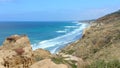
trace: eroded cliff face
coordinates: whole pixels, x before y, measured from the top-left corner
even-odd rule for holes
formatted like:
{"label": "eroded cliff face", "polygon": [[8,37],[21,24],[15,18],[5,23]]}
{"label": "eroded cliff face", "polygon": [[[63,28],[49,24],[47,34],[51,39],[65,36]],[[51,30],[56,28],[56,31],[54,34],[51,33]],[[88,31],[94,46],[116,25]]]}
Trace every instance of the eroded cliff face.
{"label": "eroded cliff face", "polygon": [[[42,49],[38,49],[34,51],[33,51],[29,40],[27,36],[23,35],[22,36],[16,35],[12,35],[14,36],[11,36],[7,38],[6,39],[3,43],[3,44],[0,48],[0,68],[30,68],[31,65],[31,68],[34,68],[34,66],[39,67],[39,61],[46,59],[52,58],[51,57],[51,56],[50,52]],[[53,65],[55,65],[51,60],[49,63],[53,63]],[[45,68],[49,68],[49,65],[47,64],[46,63],[46,67],[48,65],[48,67]],[[37,62],[38,66],[36,64]],[[52,67],[55,68],[54,66]],[[45,62],[47,63],[49,62]],[[56,65],[57,67],[57,64]]]}

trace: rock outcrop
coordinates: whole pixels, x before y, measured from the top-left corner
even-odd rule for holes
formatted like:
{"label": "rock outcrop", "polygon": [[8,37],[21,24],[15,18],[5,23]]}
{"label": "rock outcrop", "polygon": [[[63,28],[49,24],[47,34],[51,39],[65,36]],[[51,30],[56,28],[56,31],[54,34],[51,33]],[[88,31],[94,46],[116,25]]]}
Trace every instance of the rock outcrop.
{"label": "rock outcrop", "polygon": [[6,39],[3,43],[3,44],[0,48],[0,68],[66,68],[68,67],[64,64],[56,64],[52,61],[50,59],[52,56],[50,52],[42,49],[38,49],[34,51],[33,51],[29,40],[27,36],[25,35],[14,35],[12,36],[11,36],[7,38]]}
{"label": "rock outcrop", "polygon": [[7,68],[28,68],[31,64],[32,66],[32,64],[34,61],[33,56],[34,58],[34,55],[32,51],[32,49],[30,45],[30,42],[27,36],[23,35],[24,36],[14,35],[13,36],[6,38],[5,42],[3,44],[0,48],[1,49],[0,52],[0,60],[1,58],[0,63],[1,61],[0,66]]}
{"label": "rock outcrop", "polygon": [[38,50],[33,51],[35,60],[38,61],[44,59],[51,58],[52,56],[50,52],[46,50],[40,49],[36,49]]}

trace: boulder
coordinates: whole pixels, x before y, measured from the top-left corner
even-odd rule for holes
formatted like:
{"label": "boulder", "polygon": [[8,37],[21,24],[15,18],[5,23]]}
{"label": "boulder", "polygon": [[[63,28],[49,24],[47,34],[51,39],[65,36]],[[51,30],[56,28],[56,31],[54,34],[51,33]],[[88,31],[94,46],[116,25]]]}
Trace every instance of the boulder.
{"label": "boulder", "polygon": [[29,67],[32,68],[68,68],[67,65],[63,64],[56,64],[52,61],[50,60],[52,59],[45,59],[36,63]]}
{"label": "boulder", "polygon": [[31,48],[30,42],[27,36],[23,35],[19,36],[20,35],[13,35],[7,38],[6,39],[3,44],[0,48],[0,68],[26,68],[24,67],[29,68],[30,64],[31,66],[34,61],[33,56],[34,56],[32,50],[32,46]]}

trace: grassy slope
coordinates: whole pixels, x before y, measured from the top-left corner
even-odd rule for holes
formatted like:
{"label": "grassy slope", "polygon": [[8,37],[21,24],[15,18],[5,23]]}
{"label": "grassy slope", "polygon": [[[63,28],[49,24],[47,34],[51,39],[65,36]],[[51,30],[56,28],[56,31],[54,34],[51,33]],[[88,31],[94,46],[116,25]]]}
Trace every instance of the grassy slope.
{"label": "grassy slope", "polygon": [[[62,50],[62,52],[69,54],[71,54],[79,57],[85,60],[85,61],[90,63],[91,64],[98,60],[104,60],[106,62],[117,60],[120,60],[120,11],[117,11],[117,12],[110,14],[98,19],[95,23],[97,23],[97,24],[93,26],[88,30],[85,33],[82,39],[74,43],[73,43],[69,46]],[[95,68],[97,68],[96,66]]]}

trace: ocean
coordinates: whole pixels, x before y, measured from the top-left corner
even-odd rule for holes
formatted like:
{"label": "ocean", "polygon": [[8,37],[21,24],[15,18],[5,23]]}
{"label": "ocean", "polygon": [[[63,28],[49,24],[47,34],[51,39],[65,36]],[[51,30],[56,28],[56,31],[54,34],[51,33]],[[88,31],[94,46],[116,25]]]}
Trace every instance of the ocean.
{"label": "ocean", "polygon": [[57,53],[60,49],[64,47],[68,44],[73,42],[81,38],[83,30],[87,27],[89,26],[89,24],[81,22],[67,21],[53,21],[47,22],[49,21],[45,22],[40,21],[42,22],[37,21],[39,22],[29,21],[31,22],[0,22],[0,45],[2,45],[2,44],[5,39],[6,38],[12,35],[19,34],[19,35],[24,34],[28,36],[30,40],[31,44],[33,50],[40,48],[42,48],[46,50],[48,50],[52,53]]}

